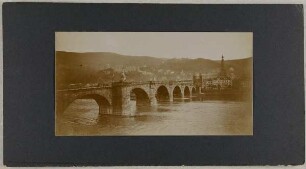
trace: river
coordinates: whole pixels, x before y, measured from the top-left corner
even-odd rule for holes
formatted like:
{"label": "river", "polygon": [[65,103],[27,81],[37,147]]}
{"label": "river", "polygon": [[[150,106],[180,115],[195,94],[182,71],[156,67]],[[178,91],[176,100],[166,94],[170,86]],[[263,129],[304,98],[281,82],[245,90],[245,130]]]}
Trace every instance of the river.
{"label": "river", "polygon": [[80,99],[73,102],[60,117],[56,118],[56,136],[103,136],[107,135],[118,136],[126,136],[141,135],[145,136],[156,135],[212,135],[252,135],[253,131],[253,122],[252,107],[250,102],[223,100],[200,100],[180,99],[170,103],[169,102],[161,103],[155,106],[141,107],[137,107],[135,102],[135,107],[136,115],[132,117],[117,116],[111,115],[100,115],[98,106],[94,100],[84,99]]}

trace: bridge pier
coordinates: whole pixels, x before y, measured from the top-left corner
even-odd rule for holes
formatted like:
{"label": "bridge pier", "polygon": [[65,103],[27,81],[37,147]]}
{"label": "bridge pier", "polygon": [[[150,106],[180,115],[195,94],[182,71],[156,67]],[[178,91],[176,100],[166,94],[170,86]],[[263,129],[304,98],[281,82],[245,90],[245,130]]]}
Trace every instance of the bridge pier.
{"label": "bridge pier", "polygon": [[174,99],[172,98],[174,98],[172,92],[169,96],[169,101],[172,102],[173,102]]}
{"label": "bridge pier", "polygon": [[65,109],[67,106],[66,107],[64,102],[66,102],[62,100],[62,101],[57,100],[56,105],[55,111],[57,116],[59,116],[63,114],[65,110]]}
{"label": "bridge pier", "polygon": [[[134,86],[130,86],[129,83],[121,82],[115,82],[117,83],[113,83],[112,92],[112,108],[113,114],[118,115],[131,116],[135,115],[135,108],[130,99],[131,91],[133,91]],[[149,85],[151,86],[147,86],[146,94],[140,92],[136,90],[136,106],[141,105],[157,105],[157,101],[155,88],[152,87],[152,84]],[[147,100],[142,100],[140,99],[145,99],[147,96]]]}
{"label": "bridge pier", "polygon": [[150,105],[157,105],[157,101],[158,103],[156,96],[156,92],[154,88],[152,88],[152,84],[150,84],[150,92],[148,94],[149,99],[150,103]]}
{"label": "bridge pier", "polygon": [[189,98],[192,99],[193,98],[192,87],[188,87],[189,89]]}
{"label": "bridge pier", "polygon": [[185,98],[185,94],[183,90],[181,93],[181,98],[184,99]]}
{"label": "bridge pier", "polygon": [[70,99],[63,94],[57,93],[56,96],[56,104],[55,111],[57,116],[58,116],[62,115],[71,102]]}
{"label": "bridge pier", "polygon": [[154,94],[153,97],[151,94],[149,97],[150,101],[150,105],[157,105],[157,100]]}
{"label": "bridge pier", "polygon": [[131,110],[130,97],[130,91],[128,91],[127,86],[127,84],[123,82],[116,82],[118,83],[113,83],[112,92],[112,107],[113,107],[112,111],[114,115],[133,115]]}

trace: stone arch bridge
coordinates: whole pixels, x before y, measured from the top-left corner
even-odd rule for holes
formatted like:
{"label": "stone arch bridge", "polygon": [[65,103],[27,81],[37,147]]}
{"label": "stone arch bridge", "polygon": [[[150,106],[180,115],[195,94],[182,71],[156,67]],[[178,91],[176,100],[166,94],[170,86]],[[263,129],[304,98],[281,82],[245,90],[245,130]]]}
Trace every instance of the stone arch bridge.
{"label": "stone arch bridge", "polygon": [[138,82],[115,82],[108,86],[90,87],[74,89],[56,90],[56,113],[59,114],[63,113],[70,104],[77,99],[94,99],[99,106],[99,112],[103,114],[128,115],[133,115],[131,108],[131,95],[134,96],[137,105],[154,105],[160,102],[164,101],[168,101],[172,102],[174,98],[180,98],[191,97],[197,95],[198,90],[193,84],[193,80],[187,80],[183,81],[178,81],[162,82],[158,81]]}

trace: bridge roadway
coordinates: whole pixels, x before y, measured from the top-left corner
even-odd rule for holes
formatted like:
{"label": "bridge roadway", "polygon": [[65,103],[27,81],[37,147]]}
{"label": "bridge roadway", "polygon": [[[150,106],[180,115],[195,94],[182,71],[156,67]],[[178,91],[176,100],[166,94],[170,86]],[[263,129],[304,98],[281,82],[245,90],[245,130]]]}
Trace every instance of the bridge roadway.
{"label": "bridge roadway", "polygon": [[173,101],[173,98],[180,98],[191,97],[198,93],[198,89],[194,85],[192,80],[185,80],[183,81],[175,81],[163,82],[159,81],[137,82],[115,82],[108,86],[107,85],[101,86],[72,89],[56,90],[56,111],[57,115],[63,113],[70,104],[74,101],[78,99],[94,99],[99,106],[99,112],[102,114],[127,115],[133,115],[131,100],[131,94],[135,93],[136,105],[154,105],[161,101]]}

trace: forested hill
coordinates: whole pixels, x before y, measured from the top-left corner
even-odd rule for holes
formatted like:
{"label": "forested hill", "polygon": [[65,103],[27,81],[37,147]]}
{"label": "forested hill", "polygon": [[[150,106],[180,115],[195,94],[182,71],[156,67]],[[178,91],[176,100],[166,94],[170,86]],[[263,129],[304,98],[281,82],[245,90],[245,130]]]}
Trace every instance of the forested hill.
{"label": "forested hill", "polygon": [[[157,57],[145,56],[130,56],[107,52],[87,53],[79,53],[56,51],[56,76],[57,84],[63,84],[65,85],[75,83],[108,83],[111,81],[115,81],[120,79],[120,71],[125,70],[127,76],[127,80],[131,81],[150,80],[154,79],[157,80],[175,80],[178,78],[191,79],[194,73],[218,72],[220,68],[220,60],[216,61],[202,58],[194,59],[183,58],[177,59],[166,59]],[[237,75],[245,74],[250,74],[252,66],[252,58],[246,58],[248,59],[230,60],[225,62],[226,69],[234,70]]]}

